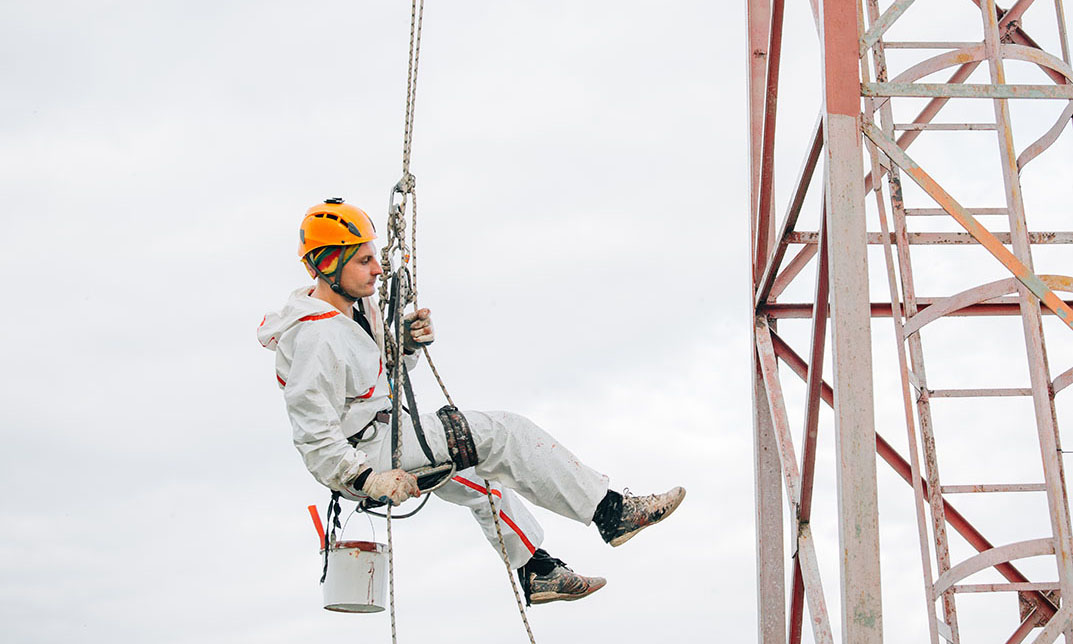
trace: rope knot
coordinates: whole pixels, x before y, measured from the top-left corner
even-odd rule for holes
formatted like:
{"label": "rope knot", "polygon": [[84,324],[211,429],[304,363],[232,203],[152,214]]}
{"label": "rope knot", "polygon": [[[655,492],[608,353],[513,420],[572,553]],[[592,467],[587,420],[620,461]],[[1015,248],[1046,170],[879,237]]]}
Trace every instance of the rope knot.
{"label": "rope knot", "polygon": [[414,175],[406,171],[394,187],[394,192],[400,194],[412,194],[416,187],[416,181]]}

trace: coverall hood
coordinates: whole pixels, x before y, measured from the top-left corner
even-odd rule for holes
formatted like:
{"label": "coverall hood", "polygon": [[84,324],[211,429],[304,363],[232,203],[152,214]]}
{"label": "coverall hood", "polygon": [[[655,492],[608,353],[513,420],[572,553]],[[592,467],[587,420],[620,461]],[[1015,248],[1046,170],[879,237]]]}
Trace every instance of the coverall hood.
{"label": "coverall hood", "polygon": [[304,286],[292,292],[283,308],[277,312],[271,312],[267,313],[257,331],[258,340],[265,348],[275,351],[279,340],[285,332],[291,329],[301,322],[306,321],[312,316],[325,315],[335,315],[340,313],[331,304],[310,295],[313,289],[309,286]]}

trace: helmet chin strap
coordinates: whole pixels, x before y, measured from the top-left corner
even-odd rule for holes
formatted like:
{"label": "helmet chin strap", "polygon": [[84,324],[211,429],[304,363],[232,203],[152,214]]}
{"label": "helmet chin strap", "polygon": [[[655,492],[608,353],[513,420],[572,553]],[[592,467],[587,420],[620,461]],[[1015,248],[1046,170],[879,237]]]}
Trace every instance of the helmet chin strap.
{"label": "helmet chin strap", "polygon": [[332,291],[350,302],[355,302],[361,298],[353,296],[344,289],[340,283],[343,268],[348,260],[343,260],[343,253],[340,257],[341,263],[336,272],[337,277],[333,280],[323,272],[311,261],[306,262],[318,276],[326,282],[330,287]]}
{"label": "helmet chin strap", "polygon": [[334,283],[330,283],[331,290],[345,299],[351,302],[355,302],[361,298],[353,296],[349,293],[337,282],[332,282]]}

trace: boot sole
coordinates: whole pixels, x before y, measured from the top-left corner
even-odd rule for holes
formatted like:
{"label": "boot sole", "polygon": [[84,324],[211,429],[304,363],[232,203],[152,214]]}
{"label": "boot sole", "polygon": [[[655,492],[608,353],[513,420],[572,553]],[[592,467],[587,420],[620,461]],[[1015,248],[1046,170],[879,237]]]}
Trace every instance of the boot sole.
{"label": "boot sole", "polygon": [[592,584],[586,592],[579,594],[565,594],[552,592],[534,593],[530,598],[530,603],[534,605],[548,603],[556,601],[574,601],[588,596],[594,593],[606,585],[606,581],[598,585]]}
{"label": "boot sole", "polygon": [[684,487],[682,494],[673,505],[671,505],[665,514],[655,521],[640,527],[632,531],[616,537],[612,539],[609,543],[612,547],[617,547],[625,543],[646,528],[653,526],[670,516],[680,505],[686,495]]}

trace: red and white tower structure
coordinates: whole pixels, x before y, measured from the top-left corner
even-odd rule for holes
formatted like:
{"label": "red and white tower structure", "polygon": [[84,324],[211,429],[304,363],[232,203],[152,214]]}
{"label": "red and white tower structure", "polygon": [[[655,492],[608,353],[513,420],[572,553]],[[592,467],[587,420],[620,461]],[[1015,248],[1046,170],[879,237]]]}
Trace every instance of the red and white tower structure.
{"label": "red and white tower structure", "polygon": [[[1062,0],[1018,0],[1005,9],[988,0],[811,0],[811,20],[785,24],[784,0],[748,0],[752,285],[754,316],[753,386],[759,643],[801,642],[804,630],[816,642],[872,643],[892,638],[902,617],[883,608],[884,576],[912,566],[930,642],[1073,641],[1073,545],[1059,425],[1061,411],[1073,404],[1073,242],[1073,226],[1073,158],[1062,136],[1073,118],[1073,78]],[[779,103],[803,109],[797,77],[780,93],[780,71],[797,59],[797,32],[815,30],[822,87],[804,155],[783,153]],[[920,558],[884,562],[877,477],[888,465],[903,482]],[[813,507],[835,506],[838,583],[826,578],[818,535],[836,532],[813,522]],[[834,499],[814,498],[819,462],[832,464]],[[777,182],[775,168],[793,167],[794,182]],[[834,454],[819,454],[825,428],[830,430]]]}

